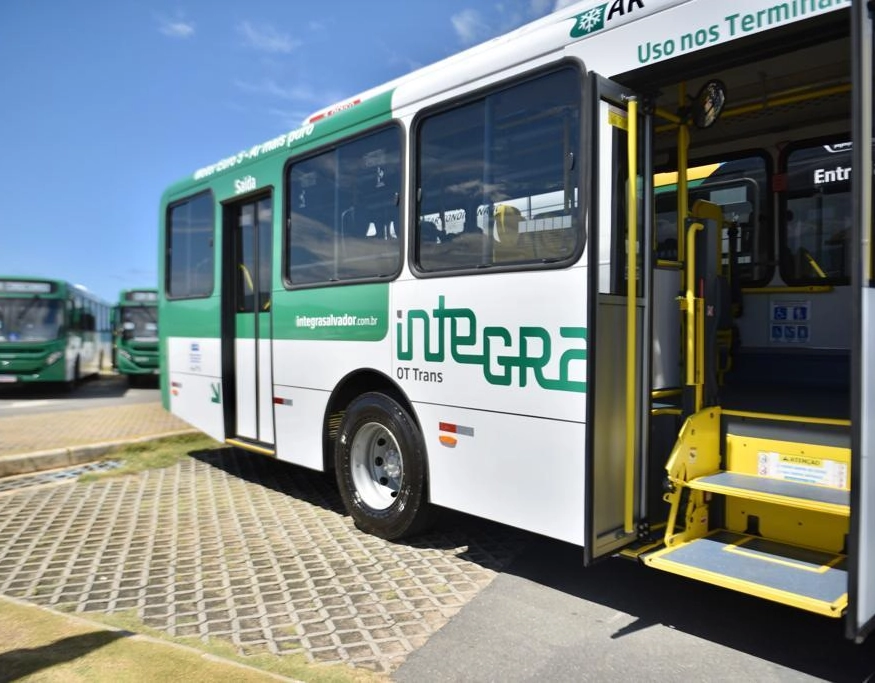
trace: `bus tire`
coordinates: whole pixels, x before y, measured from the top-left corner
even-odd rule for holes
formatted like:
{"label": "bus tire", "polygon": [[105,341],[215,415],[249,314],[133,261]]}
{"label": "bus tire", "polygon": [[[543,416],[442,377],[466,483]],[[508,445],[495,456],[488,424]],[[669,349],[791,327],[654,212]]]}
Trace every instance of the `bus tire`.
{"label": "bus tire", "polygon": [[411,535],[423,529],[430,522],[431,512],[427,499],[427,464],[424,440],[418,426],[404,408],[386,394],[371,392],[358,397],[348,406],[341,423],[335,447],[335,468],[338,487],[345,506],[357,527],[364,532],[389,540]]}

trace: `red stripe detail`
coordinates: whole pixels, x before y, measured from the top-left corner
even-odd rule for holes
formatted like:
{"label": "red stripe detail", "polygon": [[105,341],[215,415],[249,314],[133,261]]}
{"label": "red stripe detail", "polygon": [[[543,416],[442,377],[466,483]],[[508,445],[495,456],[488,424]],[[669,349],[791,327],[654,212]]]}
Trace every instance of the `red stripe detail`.
{"label": "red stripe detail", "polygon": [[457,432],[457,425],[449,423],[441,422],[439,424],[439,430],[446,432],[455,433]]}

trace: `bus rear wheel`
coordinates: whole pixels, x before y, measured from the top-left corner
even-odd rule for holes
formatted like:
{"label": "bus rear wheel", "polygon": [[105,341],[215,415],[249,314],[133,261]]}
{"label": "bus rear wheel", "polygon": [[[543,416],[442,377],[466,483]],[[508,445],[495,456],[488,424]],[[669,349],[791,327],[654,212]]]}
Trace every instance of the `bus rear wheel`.
{"label": "bus rear wheel", "polygon": [[335,469],[339,490],[346,508],[358,528],[373,535],[390,540],[410,535],[422,530],[430,519],[430,507],[427,501],[426,462],[425,445],[419,428],[404,408],[386,394],[373,392],[361,395],[350,404],[341,423],[335,448]]}

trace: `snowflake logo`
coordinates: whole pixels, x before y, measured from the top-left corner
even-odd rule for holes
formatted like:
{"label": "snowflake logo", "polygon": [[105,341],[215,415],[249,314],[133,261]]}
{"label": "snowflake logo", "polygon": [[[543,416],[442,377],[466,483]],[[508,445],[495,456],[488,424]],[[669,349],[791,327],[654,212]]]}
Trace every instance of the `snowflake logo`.
{"label": "snowflake logo", "polygon": [[575,16],[576,22],[570,33],[571,37],[578,38],[583,37],[603,28],[604,28],[604,21],[606,4],[590,9],[585,12]]}

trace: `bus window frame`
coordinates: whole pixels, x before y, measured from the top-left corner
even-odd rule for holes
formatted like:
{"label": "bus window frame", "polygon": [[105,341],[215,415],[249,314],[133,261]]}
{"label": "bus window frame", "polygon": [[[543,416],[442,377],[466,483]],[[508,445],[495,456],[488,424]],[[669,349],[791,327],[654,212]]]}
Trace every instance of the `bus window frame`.
{"label": "bus window frame", "polygon": [[[758,158],[764,161],[765,186],[760,198],[759,232],[754,234],[754,239],[767,249],[762,265],[765,274],[759,278],[739,280],[742,287],[765,287],[774,277],[776,260],[775,251],[776,246],[777,224],[774,212],[774,161],[765,149],[757,148],[734,151],[730,154],[710,156],[692,159],[688,163],[688,169],[716,163],[726,163],[751,158]],[[654,196],[654,249],[656,249],[657,230],[656,225],[656,202]],[[660,167],[654,173],[677,172],[677,168]],[[698,185],[690,189],[695,192],[702,185]],[[693,201],[689,201],[687,206],[692,206]],[[676,200],[677,191],[672,193]],[[767,235],[762,234],[764,230],[768,231]],[[656,187],[653,194],[656,195]]]}
{"label": "bus window frame", "polygon": [[[406,171],[404,162],[407,152],[407,138],[404,127],[397,118],[349,135],[337,138],[299,155],[289,157],[283,164],[281,179],[283,200],[282,237],[280,245],[281,253],[280,263],[281,281],[285,290],[298,290],[363,284],[378,282],[390,282],[398,278],[403,270],[406,239],[403,223],[405,214],[406,196]],[[293,283],[289,277],[292,228],[292,194],[290,190],[290,176],[293,167],[330,152],[336,152],[342,147],[391,130],[395,130],[398,141],[398,165],[397,220],[396,231],[398,246],[398,264],[394,271],[389,274],[315,282]]]}
{"label": "bus window frame", "polygon": [[[587,218],[592,201],[591,181],[588,169],[591,164],[592,145],[589,129],[593,123],[588,115],[588,74],[582,62],[575,58],[564,58],[547,66],[491,83],[464,95],[424,108],[416,113],[410,127],[410,170],[413,182],[411,186],[411,199],[407,215],[410,239],[407,248],[407,261],[414,277],[422,279],[473,275],[491,273],[523,272],[566,268],[579,262],[587,246]],[[420,145],[421,130],[424,122],[435,116],[458,110],[468,105],[485,101],[490,97],[565,70],[576,73],[578,86],[578,139],[571,176],[576,182],[577,194],[576,205],[571,214],[575,245],[566,258],[551,260],[535,260],[511,262],[506,264],[495,263],[446,268],[438,270],[427,270],[420,265],[418,250],[421,233],[419,217],[421,196]]]}
{"label": "bus window frame", "polygon": [[[217,261],[222,261],[217,254],[217,230],[216,223],[218,210],[214,192],[210,187],[186,195],[168,203],[165,210],[164,223],[164,251],[162,255],[164,273],[163,286],[166,299],[176,301],[204,299],[212,298],[216,291],[216,282],[215,269]],[[212,214],[212,244],[211,285],[210,292],[185,295],[174,295],[171,290],[170,283],[172,274],[171,267],[171,255],[173,247],[171,237],[172,223],[171,219],[172,211],[177,207],[204,196],[209,197]]]}

